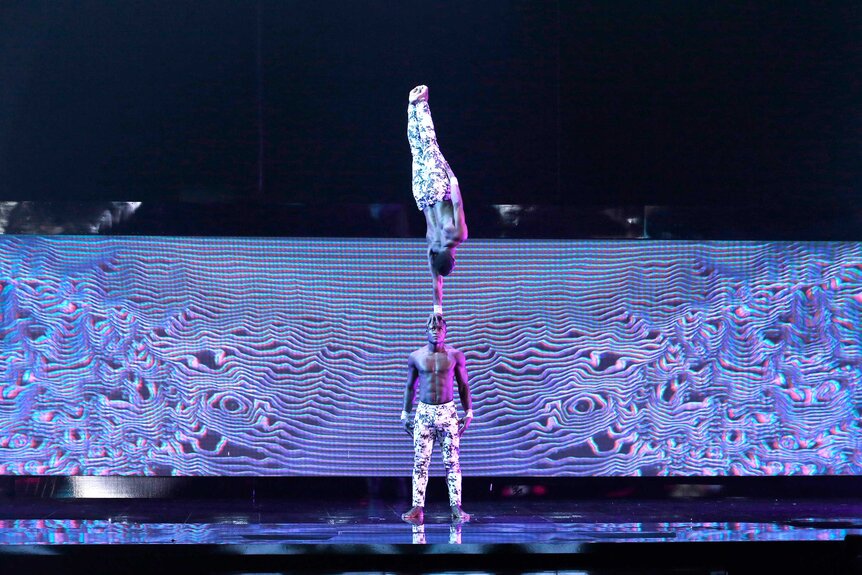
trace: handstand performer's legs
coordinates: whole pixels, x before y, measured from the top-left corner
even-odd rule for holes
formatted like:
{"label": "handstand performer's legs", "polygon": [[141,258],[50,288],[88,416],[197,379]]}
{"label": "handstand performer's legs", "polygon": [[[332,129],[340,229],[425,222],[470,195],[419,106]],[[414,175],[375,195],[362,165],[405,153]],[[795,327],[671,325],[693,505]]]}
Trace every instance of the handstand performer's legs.
{"label": "handstand performer's legs", "polygon": [[440,151],[428,101],[421,99],[410,103],[408,107],[408,140],[410,144],[413,161],[412,190],[418,209],[422,210],[442,200],[449,200],[451,196],[450,185],[450,179],[451,169]]}

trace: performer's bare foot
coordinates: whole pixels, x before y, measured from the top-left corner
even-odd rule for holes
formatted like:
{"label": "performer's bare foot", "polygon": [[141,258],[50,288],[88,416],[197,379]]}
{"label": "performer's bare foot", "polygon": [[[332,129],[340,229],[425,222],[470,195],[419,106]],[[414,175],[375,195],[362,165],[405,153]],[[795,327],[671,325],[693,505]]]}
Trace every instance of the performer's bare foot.
{"label": "performer's bare foot", "polygon": [[470,515],[462,510],[461,507],[456,505],[457,506],[451,506],[451,513],[453,522],[460,523],[466,523],[470,521]]}
{"label": "performer's bare foot", "polygon": [[428,87],[424,85],[419,85],[414,88],[409,94],[409,103],[415,103],[421,101],[428,101]]}
{"label": "performer's bare foot", "polygon": [[401,515],[402,520],[411,523],[415,525],[420,525],[424,523],[424,512],[423,507],[419,506],[414,506],[411,510]]}

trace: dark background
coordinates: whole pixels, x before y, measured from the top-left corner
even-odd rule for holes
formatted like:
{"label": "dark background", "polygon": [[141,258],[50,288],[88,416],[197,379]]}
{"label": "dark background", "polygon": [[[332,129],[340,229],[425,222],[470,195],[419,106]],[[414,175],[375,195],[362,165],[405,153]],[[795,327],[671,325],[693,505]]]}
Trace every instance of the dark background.
{"label": "dark background", "polygon": [[0,4],[0,198],[15,200],[101,200],[316,203],[412,203],[405,98],[414,84],[427,83],[441,147],[460,179],[469,206],[508,203],[559,205],[745,205],[804,216],[811,205],[854,206],[862,181],[862,79],[862,5],[854,2],[689,2],[504,0],[486,1],[165,1],[13,1]]}

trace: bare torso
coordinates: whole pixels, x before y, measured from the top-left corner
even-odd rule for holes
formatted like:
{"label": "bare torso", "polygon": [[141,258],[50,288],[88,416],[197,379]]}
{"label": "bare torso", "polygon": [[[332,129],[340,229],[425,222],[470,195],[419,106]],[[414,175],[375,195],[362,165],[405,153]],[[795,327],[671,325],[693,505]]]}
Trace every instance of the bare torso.
{"label": "bare torso", "polygon": [[460,353],[452,347],[444,346],[442,351],[431,351],[425,346],[411,353],[411,362],[418,371],[419,393],[419,400],[424,403],[437,405],[453,401],[454,397],[454,376]]}
{"label": "bare torso", "polygon": [[457,227],[455,221],[455,209],[451,201],[444,200],[426,208],[424,212],[427,227],[426,238],[429,247],[436,252],[446,248],[456,248],[463,240],[462,236]]}

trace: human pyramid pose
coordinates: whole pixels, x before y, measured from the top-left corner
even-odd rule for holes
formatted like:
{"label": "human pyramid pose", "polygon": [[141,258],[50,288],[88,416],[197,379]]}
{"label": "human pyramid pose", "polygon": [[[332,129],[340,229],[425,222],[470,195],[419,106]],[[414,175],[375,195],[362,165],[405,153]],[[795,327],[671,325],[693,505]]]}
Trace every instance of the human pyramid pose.
{"label": "human pyramid pose", "polygon": [[[411,353],[408,360],[408,375],[401,420],[414,442],[414,461],[412,481],[412,509],[401,516],[403,520],[416,524],[424,524],[424,508],[429,465],[435,440],[440,443],[447,475],[447,482],[452,519],[457,522],[467,522],[471,517],[461,509],[461,473],[459,459],[460,437],[468,429],[473,417],[472,404],[463,353],[445,344],[446,322],[442,314],[443,278],[454,269],[456,248],[467,238],[467,229],[458,181],[439,149],[428,103],[428,87],[418,86],[409,93],[408,120],[408,135],[413,161],[412,191],[418,207],[425,215],[427,227],[428,261],[433,283],[433,311],[426,324],[427,344]],[[462,407],[467,411],[465,417],[459,420],[454,401],[454,385],[456,381]],[[414,419],[410,418],[417,381],[419,385],[419,402]]]}

